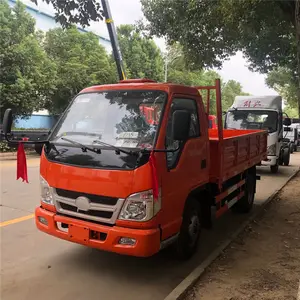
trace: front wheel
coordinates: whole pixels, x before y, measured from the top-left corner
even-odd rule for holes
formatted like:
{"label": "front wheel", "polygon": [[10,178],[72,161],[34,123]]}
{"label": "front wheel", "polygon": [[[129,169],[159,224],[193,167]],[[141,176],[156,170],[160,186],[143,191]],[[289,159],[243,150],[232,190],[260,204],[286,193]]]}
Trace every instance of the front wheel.
{"label": "front wheel", "polygon": [[256,174],[255,170],[252,169],[247,171],[246,180],[245,184],[244,189],[245,194],[244,195],[232,208],[234,212],[241,213],[247,213],[252,209],[254,201],[256,186]]}
{"label": "front wheel", "polygon": [[201,221],[200,206],[198,200],[191,198],[187,200],[184,211],[182,223],[178,238],[174,245],[175,251],[177,258],[182,259],[187,259],[191,257],[196,251],[201,231]]}

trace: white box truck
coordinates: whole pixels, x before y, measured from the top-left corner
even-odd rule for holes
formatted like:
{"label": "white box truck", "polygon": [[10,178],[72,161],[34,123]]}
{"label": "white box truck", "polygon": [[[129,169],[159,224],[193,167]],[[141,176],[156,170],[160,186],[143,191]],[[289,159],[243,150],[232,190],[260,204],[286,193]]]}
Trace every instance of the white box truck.
{"label": "white box truck", "polygon": [[268,130],[268,154],[267,159],[261,162],[262,165],[270,166],[271,172],[276,174],[278,171],[279,165],[288,165],[290,158],[290,150],[286,143],[283,140],[283,124],[289,126],[291,121],[288,117],[283,120],[282,109],[282,98],[279,96],[236,96],[233,104],[226,113],[225,123],[224,127],[227,129],[249,129]]}
{"label": "white box truck", "polygon": [[285,139],[288,139],[290,147],[290,153],[296,152],[299,145],[299,131],[298,126],[300,129],[300,126],[297,124],[291,124],[291,126],[284,126],[284,133],[283,135]]}

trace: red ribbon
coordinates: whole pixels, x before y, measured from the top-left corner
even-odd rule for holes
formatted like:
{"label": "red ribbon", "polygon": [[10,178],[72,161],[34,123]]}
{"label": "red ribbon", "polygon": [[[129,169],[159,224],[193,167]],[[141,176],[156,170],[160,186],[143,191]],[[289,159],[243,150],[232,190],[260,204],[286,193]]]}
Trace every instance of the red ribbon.
{"label": "red ribbon", "polygon": [[22,180],[28,183],[27,164],[26,160],[26,156],[23,143],[19,143],[17,153],[17,180],[20,178],[22,178]]}
{"label": "red ribbon", "polygon": [[153,195],[154,201],[157,201],[159,196],[159,190],[158,181],[157,172],[156,163],[156,159],[153,152],[151,152],[149,159],[149,161],[151,169],[152,185]]}

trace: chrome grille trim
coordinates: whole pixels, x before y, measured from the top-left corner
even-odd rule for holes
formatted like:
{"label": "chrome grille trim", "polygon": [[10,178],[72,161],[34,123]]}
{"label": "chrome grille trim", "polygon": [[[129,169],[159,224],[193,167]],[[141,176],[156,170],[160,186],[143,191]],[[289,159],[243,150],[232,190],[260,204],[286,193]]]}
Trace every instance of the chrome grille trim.
{"label": "chrome grille trim", "polygon": [[[76,203],[76,199],[69,198],[63,197],[58,195],[55,188],[51,188],[51,192],[53,197],[54,204],[58,213],[71,216],[79,218],[113,225],[115,224],[125,200],[120,197],[115,205],[99,204],[98,203],[90,202],[89,210],[85,213],[81,213],[77,211],[76,212],[66,209],[62,208],[61,203],[69,205],[77,209]],[[89,211],[110,212],[112,213],[112,216],[109,218],[94,216],[88,214]]]}

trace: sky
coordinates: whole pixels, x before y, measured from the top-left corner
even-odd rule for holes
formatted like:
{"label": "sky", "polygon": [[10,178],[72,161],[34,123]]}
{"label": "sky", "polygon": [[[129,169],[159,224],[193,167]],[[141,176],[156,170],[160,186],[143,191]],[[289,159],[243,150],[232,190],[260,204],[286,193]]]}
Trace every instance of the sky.
{"label": "sky", "polygon": [[[265,76],[261,74],[249,71],[247,67],[247,62],[243,57],[242,53],[239,52],[229,60],[224,62],[222,69],[217,71],[222,77],[226,81],[233,79],[241,83],[243,87],[244,92],[247,92],[253,95],[273,95],[277,94],[275,91],[267,87],[265,83]],[[111,10],[116,27],[121,24],[132,24],[143,18],[143,13],[142,13],[140,0],[123,0],[121,5],[121,0],[109,0]],[[97,23],[93,23],[90,28],[94,32],[108,38],[106,26],[104,22],[99,22]],[[39,1],[39,8],[53,14],[53,8],[43,2]],[[155,39],[155,41],[159,47],[163,50],[165,49],[165,44],[163,39]],[[26,4],[30,4],[30,0],[23,0]]]}

